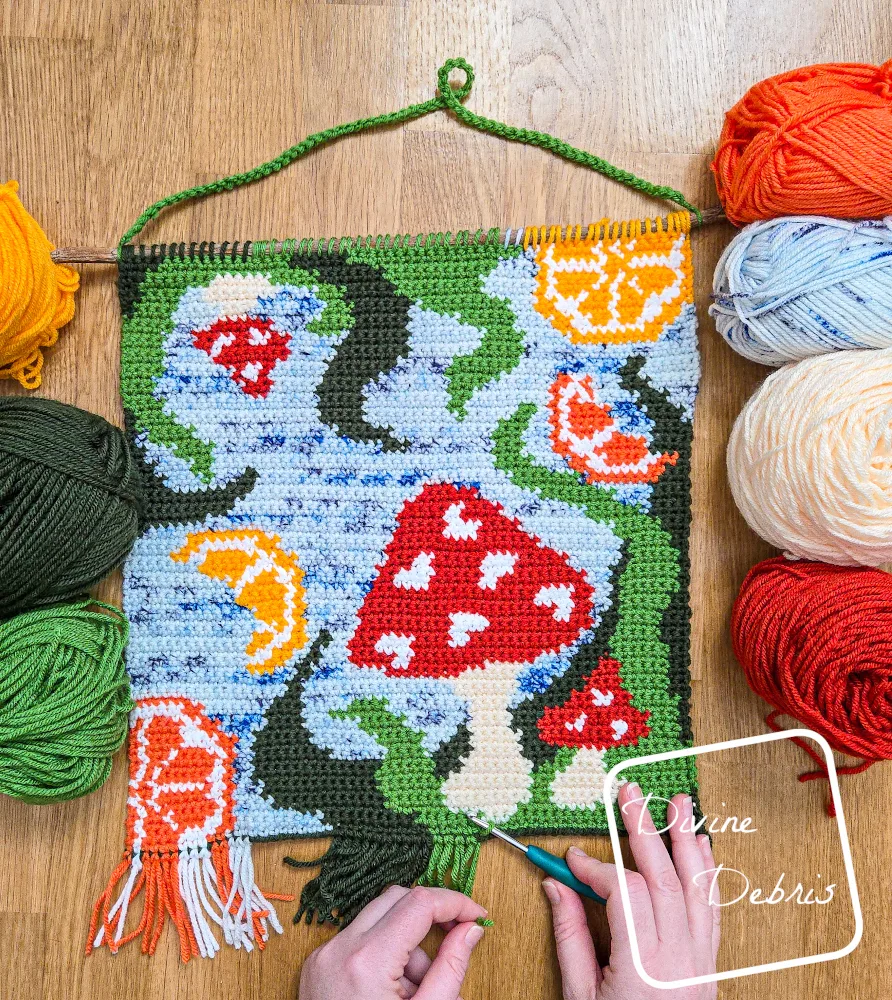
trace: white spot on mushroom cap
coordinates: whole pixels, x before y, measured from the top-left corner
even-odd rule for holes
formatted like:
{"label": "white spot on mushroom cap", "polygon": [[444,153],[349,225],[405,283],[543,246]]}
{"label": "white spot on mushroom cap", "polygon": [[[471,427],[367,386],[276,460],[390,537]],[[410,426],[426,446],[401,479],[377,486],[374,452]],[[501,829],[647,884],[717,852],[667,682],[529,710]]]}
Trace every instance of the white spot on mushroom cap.
{"label": "white spot on mushroom cap", "polygon": [[409,589],[417,591],[422,589],[427,590],[431,580],[435,575],[433,564],[434,554],[422,551],[415,556],[410,567],[398,570],[393,579],[394,586],[403,589]]}
{"label": "white spot on mushroom cap", "polygon": [[595,706],[608,706],[614,701],[614,694],[612,691],[605,693],[595,688],[591,692],[591,697]]}
{"label": "white spot on mushroom cap", "polygon": [[252,382],[256,381],[263,368],[262,363],[256,362],[251,362],[244,366],[241,371],[241,376],[247,380]]}
{"label": "white spot on mushroom cap", "polygon": [[581,713],[572,723],[567,720],[564,724],[565,728],[570,732],[574,730],[581,733],[587,720],[587,716],[586,713]]}
{"label": "white spot on mushroom cap", "polygon": [[254,346],[259,346],[267,344],[271,340],[272,331],[268,330],[264,331],[252,325],[248,333],[247,343]]}
{"label": "white spot on mushroom cap", "polygon": [[611,725],[614,731],[613,739],[619,741],[628,730],[628,723],[622,720],[612,720]]}
{"label": "white spot on mushroom cap", "polygon": [[476,540],[477,532],[482,525],[482,520],[464,520],[461,515],[464,508],[464,502],[460,501],[449,506],[442,517],[447,526],[443,531],[443,536],[452,540]]}
{"label": "white spot on mushroom cap", "polygon": [[478,583],[479,588],[494,590],[499,579],[506,574],[513,574],[515,565],[519,559],[519,554],[508,552],[488,552],[481,562],[480,567],[481,577]]}
{"label": "white spot on mushroom cap", "polygon": [[208,353],[211,358],[217,358],[225,347],[229,346],[235,342],[236,338],[234,333],[227,333],[223,332],[218,336],[212,345]]}
{"label": "white spot on mushroom cap", "polygon": [[574,589],[572,584],[559,584],[542,586],[534,598],[534,604],[539,607],[554,607],[553,618],[559,622],[569,622],[575,604],[572,596]]}
{"label": "white spot on mushroom cap", "polygon": [[491,623],[485,616],[476,613],[456,612],[449,615],[451,625],[448,631],[449,636],[448,645],[454,648],[465,646],[470,641],[471,633],[484,631]]}
{"label": "white spot on mushroom cap", "polygon": [[414,635],[407,636],[391,632],[381,635],[374,647],[377,652],[393,656],[391,666],[395,669],[406,669],[409,665],[410,661],[415,654],[411,644],[416,640]]}

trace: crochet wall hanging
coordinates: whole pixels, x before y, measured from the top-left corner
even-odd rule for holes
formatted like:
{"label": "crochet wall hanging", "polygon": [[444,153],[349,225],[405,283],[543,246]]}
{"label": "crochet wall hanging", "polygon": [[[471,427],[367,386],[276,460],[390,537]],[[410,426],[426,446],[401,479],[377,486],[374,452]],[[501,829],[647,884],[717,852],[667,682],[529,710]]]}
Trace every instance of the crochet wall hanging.
{"label": "crochet wall hanging", "polygon": [[[417,106],[321,132],[253,171],[174,195],[149,208],[122,239],[118,263],[123,324],[121,385],[131,446],[143,480],[144,522],[125,569],[124,604],[131,631],[127,659],[133,694],[126,852],[95,909],[89,947],[139,940],[153,952],[167,915],[179,931],[182,957],[214,955],[220,942],[251,949],[279,925],[272,905],[253,880],[251,841],[330,835],[318,874],[305,886],[296,915],[344,924],[388,882],[444,884],[470,891],[482,834],[468,813],[522,833],[605,832],[602,775],[621,759],[690,745],[688,559],[690,447],[698,371],[689,230],[700,216],[677,191],[652,185],[547,135],[483,120],[463,107],[473,73],[462,59],[440,69],[438,97]],[[296,242],[134,246],[130,242],[165,206],[265,177],[320,143],[370,126],[407,120],[440,108],[506,139],[537,144],[686,209],[660,219],[578,227]],[[693,764],[677,760],[639,769],[636,779],[658,798],[697,790]],[[447,76],[456,67],[467,75],[455,91]]]}

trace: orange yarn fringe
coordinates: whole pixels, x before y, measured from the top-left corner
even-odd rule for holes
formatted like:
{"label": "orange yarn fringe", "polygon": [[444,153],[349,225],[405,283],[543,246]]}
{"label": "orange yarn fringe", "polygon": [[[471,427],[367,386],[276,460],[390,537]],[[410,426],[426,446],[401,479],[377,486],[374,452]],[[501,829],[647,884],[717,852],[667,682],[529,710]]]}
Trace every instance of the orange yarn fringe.
{"label": "orange yarn fringe", "polygon": [[[202,848],[171,854],[127,852],[94,905],[86,950],[87,955],[105,943],[113,954],[133,940],[142,937],[142,953],[154,954],[167,918],[171,919],[179,937],[181,958],[184,962],[195,956],[212,957],[220,946],[211,924],[221,927],[226,944],[249,951],[256,945],[262,951],[269,937],[269,925],[280,934],[282,930],[275,911],[267,900],[292,901],[293,895],[263,893],[254,885],[249,842],[243,838],[226,838]],[[125,926],[130,906],[141,893],[143,897],[142,915],[136,927],[125,933]],[[118,894],[118,885],[126,877],[127,881]]]}

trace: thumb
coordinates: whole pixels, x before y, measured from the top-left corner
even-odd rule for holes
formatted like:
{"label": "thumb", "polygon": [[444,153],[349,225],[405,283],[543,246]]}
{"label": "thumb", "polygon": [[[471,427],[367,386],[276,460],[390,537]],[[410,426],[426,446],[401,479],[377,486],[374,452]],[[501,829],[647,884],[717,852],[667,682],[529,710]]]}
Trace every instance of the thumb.
{"label": "thumb", "polygon": [[463,922],[458,924],[446,934],[430,967],[426,973],[414,1000],[458,1000],[460,990],[469,964],[471,953],[483,936],[484,928],[475,923]]}
{"label": "thumb", "polygon": [[590,1000],[596,996],[601,974],[581,898],[571,889],[549,878],[543,881],[542,886],[551,904],[557,956],[562,978],[564,1000]]}

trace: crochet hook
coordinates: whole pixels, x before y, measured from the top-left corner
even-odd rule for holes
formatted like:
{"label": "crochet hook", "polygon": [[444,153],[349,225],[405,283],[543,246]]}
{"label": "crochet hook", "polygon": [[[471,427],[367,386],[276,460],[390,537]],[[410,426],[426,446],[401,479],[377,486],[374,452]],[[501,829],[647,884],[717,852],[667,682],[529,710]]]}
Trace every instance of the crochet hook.
{"label": "crochet hook", "polygon": [[484,820],[471,816],[467,816],[471,821],[496,837],[524,853],[529,861],[548,875],[582,895],[592,899],[606,906],[606,899],[594,892],[592,888],[575,877],[564,859],[533,845],[521,843]]}

